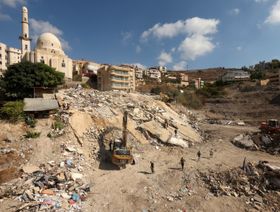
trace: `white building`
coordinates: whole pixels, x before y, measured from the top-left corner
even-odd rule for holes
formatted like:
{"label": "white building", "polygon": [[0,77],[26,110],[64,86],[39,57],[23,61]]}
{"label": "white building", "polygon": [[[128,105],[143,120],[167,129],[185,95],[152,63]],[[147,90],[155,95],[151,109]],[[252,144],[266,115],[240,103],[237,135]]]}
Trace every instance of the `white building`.
{"label": "white building", "polygon": [[1,74],[6,70],[8,66],[13,64],[18,63],[20,62],[22,58],[21,53],[21,51],[22,50],[10,47],[2,43],[0,43],[0,74]]}
{"label": "white building", "polygon": [[8,66],[22,61],[29,61],[35,63],[41,62],[46,64],[65,74],[65,78],[72,79],[72,74],[73,66],[72,61],[64,52],[61,44],[58,38],[54,34],[50,33],[44,33],[40,35],[36,43],[36,47],[32,52],[31,47],[31,39],[29,33],[29,27],[28,10],[25,6],[22,9],[22,32],[20,36],[21,45],[21,49],[11,48],[13,47],[8,47],[4,44],[0,43],[0,73],[6,70]]}

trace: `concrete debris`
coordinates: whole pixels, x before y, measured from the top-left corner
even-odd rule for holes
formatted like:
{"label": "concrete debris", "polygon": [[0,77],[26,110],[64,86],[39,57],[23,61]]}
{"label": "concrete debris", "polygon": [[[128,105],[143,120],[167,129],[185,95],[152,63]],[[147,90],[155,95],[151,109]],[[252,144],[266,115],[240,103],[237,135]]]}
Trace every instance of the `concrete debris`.
{"label": "concrete debris", "polygon": [[232,141],[233,144],[241,148],[243,148],[251,150],[259,150],[267,152],[273,154],[279,154],[280,152],[280,135],[274,134],[270,135],[268,134],[254,133],[252,134],[248,134],[246,135],[242,134],[235,137]]}
{"label": "concrete debris", "polygon": [[29,165],[22,166],[24,167],[22,169],[24,173],[31,174],[38,171],[41,171],[40,168],[34,165],[29,164]]}
{"label": "concrete debris", "polygon": [[237,120],[228,120],[212,119],[206,119],[205,121],[210,124],[224,125],[239,126],[244,126],[247,124],[243,121],[239,120],[235,121]]}
{"label": "concrete debris", "polygon": [[249,203],[254,206],[257,205],[262,206],[268,202],[263,200],[266,195],[280,190],[280,164],[274,165],[266,161],[261,161],[257,164],[250,163],[245,161],[243,168],[234,168],[230,170],[219,172],[210,171],[210,173],[199,173],[203,181],[208,187],[211,193],[217,196],[223,196],[246,197]]}
{"label": "concrete debris", "polygon": [[[165,104],[152,96],[134,93],[118,92],[112,91],[102,92],[95,90],[88,90],[80,88],[71,88],[66,90],[62,90],[56,95],[60,105],[68,104],[67,110],[63,110],[63,114],[67,114],[70,116],[67,119],[72,128],[78,141],[82,145],[85,138],[96,142],[106,127],[114,127],[121,128],[120,123],[124,111],[128,111],[130,122],[128,129],[131,134],[141,143],[145,143],[144,139],[154,143],[155,136],[161,142],[168,145],[168,142],[173,135],[176,128],[181,139],[182,140],[173,139],[170,144],[186,147],[194,143],[198,143],[202,142],[201,132],[197,124],[189,120],[187,116],[183,116],[177,113]],[[148,133],[153,136],[147,136]]]}
{"label": "concrete debris", "polygon": [[249,135],[245,135],[241,134],[239,135],[233,139],[232,143],[237,146],[243,148],[253,150],[257,150],[257,147]]}

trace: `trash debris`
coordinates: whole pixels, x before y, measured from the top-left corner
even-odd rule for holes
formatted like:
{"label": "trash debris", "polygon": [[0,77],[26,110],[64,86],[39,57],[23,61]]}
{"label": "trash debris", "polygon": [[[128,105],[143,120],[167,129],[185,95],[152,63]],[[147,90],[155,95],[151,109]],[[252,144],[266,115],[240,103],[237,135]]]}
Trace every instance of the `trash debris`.
{"label": "trash debris", "polygon": [[202,180],[208,187],[211,193],[217,196],[223,196],[246,197],[251,205],[255,205],[257,204],[261,205],[266,204],[264,200],[259,195],[269,194],[275,191],[280,191],[280,166],[271,164],[266,161],[261,161],[257,164],[250,163],[245,161],[243,169],[239,168],[234,168],[229,170],[218,172],[211,171],[208,173],[200,173]]}

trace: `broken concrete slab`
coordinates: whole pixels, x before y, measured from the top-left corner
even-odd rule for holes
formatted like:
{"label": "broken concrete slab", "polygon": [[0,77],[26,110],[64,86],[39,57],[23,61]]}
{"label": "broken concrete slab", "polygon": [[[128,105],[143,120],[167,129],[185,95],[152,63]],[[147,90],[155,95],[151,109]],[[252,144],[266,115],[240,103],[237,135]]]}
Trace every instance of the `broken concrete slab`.
{"label": "broken concrete slab", "polygon": [[257,148],[255,144],[249,135],[239,134],[241,135],[236,136],[232,141],[233,144],[239,147],[247,149],[256,150]]}
{"label": "broken concrete slab", "polygon": [[37,171],[41,171],[41,169],[37,166],[30,164],[28,164],[24,166],[23,165],[22,169],[24,173],[31,174]]}

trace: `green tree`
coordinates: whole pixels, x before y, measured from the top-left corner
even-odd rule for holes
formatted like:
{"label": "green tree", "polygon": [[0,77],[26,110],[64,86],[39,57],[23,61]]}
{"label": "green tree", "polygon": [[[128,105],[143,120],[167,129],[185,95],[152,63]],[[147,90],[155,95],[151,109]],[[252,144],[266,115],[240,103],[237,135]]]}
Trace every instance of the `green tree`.
{"label": "green tree", "polygon": [[40,63],[21,62],[21,63],[15,64],[8,67],[8,70],[4,74],[3,78],[1,80],[0,85],[4,91],[5,95],[9,98],[14,98],[19,99],[27,97],[32,97],[34,87],[55,87],[60,84],[64,83],[64,74],[55,70],[47,65]]}

